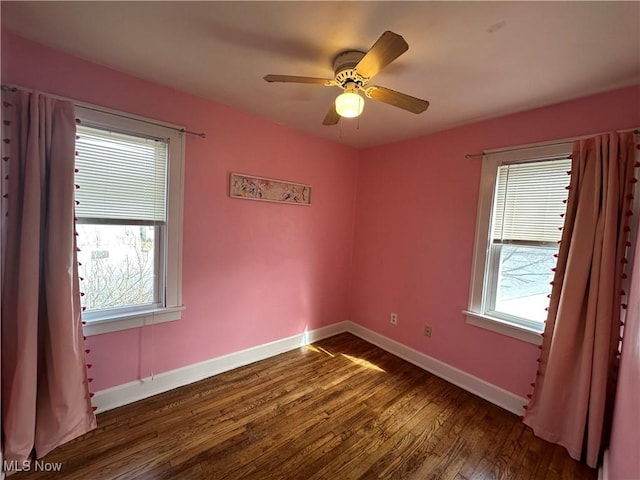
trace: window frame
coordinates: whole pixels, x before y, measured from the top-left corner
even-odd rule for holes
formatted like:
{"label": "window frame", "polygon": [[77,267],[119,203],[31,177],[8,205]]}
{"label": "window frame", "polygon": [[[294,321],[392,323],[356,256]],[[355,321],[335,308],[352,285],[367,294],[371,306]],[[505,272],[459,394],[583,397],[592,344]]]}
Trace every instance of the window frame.
{"label": "window frame", "polygon": [[[183,127],[101,107],[84,104],[76,104],[76,116],[80,122],[89,126],[145,136],[168,139],[167,194],[166,222],[164,226],[156,226],[156,232],[160,232],[158,240],[162,245],[163,252],[156,251],[156,255],[163,254],[163,278],[158,279],[157,302],[145,307],[126,307],[109,309],[83,314],[84,326],[84,334],[88,336],[179,320],[185,307],[182,303],[182,255],[185,145]],[[112,224],[108,221],[104,224]]]}
{"label": "window frame", "polygon": [[495,265],[498,255],[490,256],[492,215],[498,167],[503,164],[526,163],[552,159],[570,155],[572,150],[572,141],[566,141],[550,144],[537,144],[498,150],[489,151],[483,155],[479,193],[473,259],[468,308],[462,312],[466,317],[466,323],[537,345],[541,344],[541,336],[544,326],[534,326],[526,322],[521,322],[518,317],[512,317],[504,314],[499,317],[492,315],[488,308],[485,290],[485,281],[495,281],[497,274],[496,264],[492,270],[489,262],[492,257]]}
{"label": "window frame", "polygon": [[484,313],[490,317],[529,329],[536,332],[542,332],[542,328],[539,322],[531,319],[516,316],[503,311],[497,310],[496,304],[498,295],[500,266],[502,259],[502,251],[505,246],[517,246],[535,248],[549,248],[545,246],[536,245],[532,243],[522,243],[514,244],[494,243],[490,242],[488,246],[487,257],[488,255],[487,263],[491,265],[486,274],[489,278],[485,278],[485,287],[490,286],[483,292],[484,298]]}
{"label": "window frame", "polygon": [[83,320],[91,322],[105,318],[111,318],[121,316],[130,316],[138,313],[165,308],[165,302],[166,259],[167,255],[166,248],[166,225],[155,225],[150,222],[134,222],[124,220],[98,219],[78,217],[76,229],[78,231],[78,225],[119,226],[145,226],[154,228],[154,271],[153,302],[115,307],[111,307],[95,310],[87,310],[82,313]]}

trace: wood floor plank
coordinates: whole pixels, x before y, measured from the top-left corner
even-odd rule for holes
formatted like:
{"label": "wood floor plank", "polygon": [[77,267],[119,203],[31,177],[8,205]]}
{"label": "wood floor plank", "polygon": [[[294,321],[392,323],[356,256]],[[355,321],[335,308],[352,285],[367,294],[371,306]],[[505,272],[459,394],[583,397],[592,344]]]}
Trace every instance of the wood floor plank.
{"label": "wood floor plank", "polygon": [[22,472],[10,478],[17,480],[60,478],[67,480],[329,480],[409,479],[414,480],[470,480],[495,479],[596,480],[596,472],[570,459],[563,449],[539,439],[513,415],[414,366],[350,334],[343,334],[99,415],[97,429],[53,451],[43,461],[62,462],[62,473]]}

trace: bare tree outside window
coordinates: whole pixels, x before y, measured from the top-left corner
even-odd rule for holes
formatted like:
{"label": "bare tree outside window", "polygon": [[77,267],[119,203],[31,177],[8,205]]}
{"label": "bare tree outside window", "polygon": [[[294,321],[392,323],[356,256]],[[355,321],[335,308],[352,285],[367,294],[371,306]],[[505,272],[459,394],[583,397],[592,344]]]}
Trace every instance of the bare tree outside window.
{"label": "bare tree outside window", "polygon": [[82,278],[81,289],[85,294],[84,303],[88,311],[110,308],[154,303],[155,265],[155,227],[149,226],[115,225],[96,225],[78,224],[78,243],[80,250],[78,257],[80,262],[79,273]]}
{"label": "bare tree outside window", "polygon": [[550,283],[553,279],[553,273],[551,269],[555,266],[556,261],[553,255],[559,251],[557,247],[511,245],[501,245],[500,250],[499,287],[497,291],[495,310],[533,320],[544,321],[546,317],[545,309],[549,302],[548,295],[552,289]]}

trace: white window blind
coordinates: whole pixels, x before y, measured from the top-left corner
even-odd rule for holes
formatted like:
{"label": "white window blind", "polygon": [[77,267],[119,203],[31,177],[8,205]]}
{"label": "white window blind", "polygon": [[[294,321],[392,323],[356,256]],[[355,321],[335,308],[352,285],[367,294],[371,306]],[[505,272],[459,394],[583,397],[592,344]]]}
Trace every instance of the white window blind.
{"label": "white window blind", "polygon": [[526,163],[505,164],[498,167],[493,214],[492,240],[494,243],[555,244],[561,237],[561,231],[564,221],[561,215],[567,210],[563,200],[567,198],[567,189],[570,178],[567,174],[571,167],[571,159],[563,158]]}
{"label": "white window blind", "polygon": [[78,125],[76,147],[78,154],[76,161],[76,181],[81,187],[76,192],[76,199],[80,202],[76,208],[76,215],[82,219],[106,219],[146,224],[165,224],[166,215],[168,141],[161,139],[149,138],[91,127],[84,125]]}

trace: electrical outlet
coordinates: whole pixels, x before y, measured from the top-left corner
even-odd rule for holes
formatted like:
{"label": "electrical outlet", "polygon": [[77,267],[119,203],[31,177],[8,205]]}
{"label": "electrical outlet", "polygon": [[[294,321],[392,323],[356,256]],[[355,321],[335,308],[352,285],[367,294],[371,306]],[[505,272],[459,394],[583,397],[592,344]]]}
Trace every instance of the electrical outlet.
{"label": "electrical outlet", "polygon": [[431,337],[432,333],[432,327],[429,325],[425,325],[424,328],[424,336],[429,337]]}
{"label": "electrical outlet", "polygon": [[397,313],[391,312],[390,317],[390,323],[394,325],[397,325],[398,320],[398,316]]}

